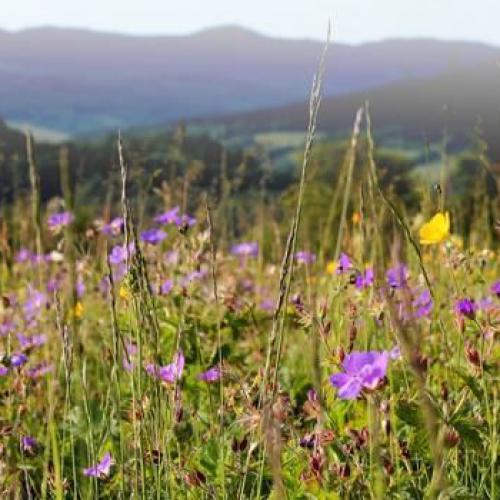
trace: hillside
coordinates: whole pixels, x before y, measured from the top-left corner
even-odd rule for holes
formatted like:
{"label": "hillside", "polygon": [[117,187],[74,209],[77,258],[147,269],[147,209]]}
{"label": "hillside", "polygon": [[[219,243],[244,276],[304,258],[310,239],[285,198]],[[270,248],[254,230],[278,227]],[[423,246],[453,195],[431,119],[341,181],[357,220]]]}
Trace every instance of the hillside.
{"label": "hillside", "polygon": [[[187,36],[138,37],[70,29],[40,28],[11,33],[0,31],[0,116],[12,122],[20,122],[68,133],[84,133],[173,122],[181,118],[221,115],[289,104],[301,100],[307,95],[323,43],[305,40],[274,39],[240,28],[230,26],[212,29]],[[465,68],[477,63],[494,59],[500,49],[477,43],[424,40],[393,40],[354,46],[333,44],[328,56],[328,68],[325,90],[326,95],[333,96],[369,89],[404,80],[434,76],[450,68]]]}
{"label": "hillside", "polygon": [[[445,129],[450,136],[452,146],[462,147],[468,144],[475,126],[479,124],[494,156],[500,158],[500,148],[496,139],[500,128],[500,69],[495,63],[479,65],[466,70],[449,70],[436,77],[387,85],[381,88],[366,90],[344,96],[324,98],[320,112],[319,127],[322,132],[332,136],[343,135],[351,129],[356,110],[369,99],[374,127],[379,137],[387,136],[411,141],[432,142],[441,140]],[[215,122],[239,133],[253,133],[276,130],[287,131],[302,131],[305,127],[308,105],[305,101],[297,104],[226,117]]]}

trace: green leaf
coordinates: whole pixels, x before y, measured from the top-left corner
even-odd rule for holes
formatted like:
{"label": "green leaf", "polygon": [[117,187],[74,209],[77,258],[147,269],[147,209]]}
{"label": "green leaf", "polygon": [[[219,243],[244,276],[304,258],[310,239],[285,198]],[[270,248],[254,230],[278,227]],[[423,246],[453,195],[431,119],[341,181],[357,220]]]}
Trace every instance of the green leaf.
{"label": "green leaf", "polygon": [[465,445],[475,448],[482,448],[483,444],[481,435],[480,428],[468,420],[462,419],[458,419],[452,423],[453,426],[459,434]]}
{"label": "green leaf", "polygon": [[413,427],[420,428],[424,425],[423,419],[419,408],[417,404],[412,402],[401,400],[397,405],[395,409],[396,414],[400,420]]}

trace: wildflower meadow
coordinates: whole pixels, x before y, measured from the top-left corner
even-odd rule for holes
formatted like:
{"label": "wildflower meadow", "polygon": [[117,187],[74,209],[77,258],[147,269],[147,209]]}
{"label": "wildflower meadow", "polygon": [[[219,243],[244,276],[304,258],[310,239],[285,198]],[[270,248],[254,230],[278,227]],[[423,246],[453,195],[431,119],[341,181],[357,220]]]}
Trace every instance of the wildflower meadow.
{"label": "wildflower meadow", "polygon": [[379,165],[368,104],[360,108],[331,193],[327,197],[309,178],[315,160],[316,116],[321,104],[322,67],[311,92],[309,124],[298,177],[281,202],[259,190],[246,205],[234,195],[221,165],[221,190],[195,192],[186,173],[176,184],[148,185],[134,169],[134,146],[117,133],[112,154],[117,156],[117,169],[108,198],[89,208],[76,196],[69,157],[62,151],[59,164],[60,197],[42,204],[36,144],[28,134],[26,145],[29,188],[6,204],[0,217],[0,498],[34,499],[39,498],[345,499],[388,498],[498,499],[500,275],[498,252],[498,196],[487,203],[484,191],[477,191],[475,219],[466,226],[463,212],[446,188],[448,179],[445,167],[440,184],[416,190],[418,201],[413,212],[383,179],[383,165]]}

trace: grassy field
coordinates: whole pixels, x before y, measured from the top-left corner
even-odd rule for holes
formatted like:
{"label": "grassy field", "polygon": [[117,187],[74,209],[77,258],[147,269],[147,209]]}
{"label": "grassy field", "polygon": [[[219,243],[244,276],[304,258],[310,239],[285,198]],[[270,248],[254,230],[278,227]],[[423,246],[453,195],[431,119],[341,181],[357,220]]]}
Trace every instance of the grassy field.
{"label": "grassy field", "polygon": [[[377,165],[368,107],[360,109],[331,190],[318,183],[308,186],[322,77],[312,87],[310,119],[300,177],[284,198],[291,208],[266,194],[264,180],[246,206],[237,198],[238,186],[229,185],[222,161],[217,196],[206,193],[190,201],[190,169],[172,183],[155,186],[128,165],[131,154],[120,139],[117,145],[121,182],[108,188],[108,199],[93,208],[93,220],[76,205],[67,149],[60,149],[61,199],[42,204],[34,144],[27,136],[30,193],[16,192],[10,203],[3,203],[0,221],[0,398],[0,493],[2,498],[176,498],[405,499],[431,498],[500,499],[498,479],[500,280],[498,252],[498,200],[485,190],[491,167],[483,153],[477,155],[486,174],[477,176],[471,213],[446,191],[451,170],[441,169],[438,186],[415,190],[419,209],[407,207]],[[260,137],[278,147],[291,139],[287,134]],[[357,155],[362,141],[364,148],[362,166]]]}

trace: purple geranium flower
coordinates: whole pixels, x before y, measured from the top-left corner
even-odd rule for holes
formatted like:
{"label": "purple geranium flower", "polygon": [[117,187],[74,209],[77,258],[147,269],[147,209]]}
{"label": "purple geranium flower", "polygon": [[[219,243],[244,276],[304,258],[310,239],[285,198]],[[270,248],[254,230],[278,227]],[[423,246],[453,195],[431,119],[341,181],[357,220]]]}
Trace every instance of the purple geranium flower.
{"label": "purple geranium flower", "polygon": [[50,278],[47,282],[46,287],[46,291],[51,294],[52,294],[59,290],[61,286],[60,280],[57,278]]}
{"label": "purple geranium flower", "polygon": [[220,367],[216,366],[211,368],[206,371],[199,374],[198,377],[199,380],[209,383],[211,383],[215,382],[219,380],[221,376],[221,374]]}
{"label": "purple geranium flower", "polygon": [[169,279],[166,279],[160,286],[160,294],[163,295],[167,295],[172,291],[173,287],[173,280]]}
{"label": "purple geranium flower", "polygon": [[25,371],[28,378],[35,379],[37,379],[53,371],[54,365],[50,363],[44,362],[43,362]]}
{"label": "purple geranium flower", "polygon": [[146,370],[148,374],[168,383],[175,383],[175,381],[181,379],[185,363],[185,359],[182,350],[179,350],[174,356],[173,362],[171,364],[161,367],[156,366],[152,364],[147,365]]}
{"label": "purple geranium flower", "polygon": [[156,245],[160,243],[165,239],[167,235],[163,230],[154,228],[149,230],[143,231],[140,236],[141,240],[152,245]]}
{"label": "purple geranium flower", "polygon": [[274,310],[275,306],[274,302],[270,299],[263,299],[260,304],[260,308],[264,311],[268,312],[272,312]]}
{"label": "purple geranium flower", "polygon": [[102,233],[108,236],[116,236],[120,235],[124,226],[124,222],[123,217],[118,217],[113,219],[102,227]]}
{"label": "purple geranium flower", "polygon": [[259,251],[259,247],[257,242],[243,242],[232,246],[231,251],[232,254],[241,257],[256,257]]}
{"label": "purple geranium flower", "polygon": [[359,273],[356,277],[355,284],[356,288],[361,289],[367,288],[373,285],[374,279],[374,275],[373,268],[367,268],[364,273]]}
{"label": "purple geranium flower", "polygon": [[403,264],[399,264],[387,270],[386,274],[386,278],[389,286],[396,289],[401,288],[406,285],[409,277],[408,270],[407,266]]}
{"label": "purple geranium flower", "polygon": [[24,454],[33,456],[34,455],[35,455],[39,447],[39,444],[35,437],[28,436],[23,436],[21,439],[21,449]]}
{"label": "purple geranium flower", "polygon": [[429,316],[432,311],[433,307],[433,302],[432,297],[429,290],[427,288],[416,297],[412,303],[413,308],[415,312],[414,314],[416,318],[420,318]]}
{"label": "purple geranium flower", "polygon": [[499,299],[500,297],[500,280],[498,280],[492,284],[491,288],[491,292],[497,296]]}
{"label": "purple geranium flower", "polygon": [[76,287],[76,293],[78,298],[82,298],[84,296],[85,292],[86,289],[85,284],[82,278],[80,278],[77,280]]}
{"label": "purple geranium flower", "polygon": [[45,294],[34,289],[30,287],[28,290],[28,296],[23,308],[25,317],[28,321],[33,319],[40,314],[41,311],[46,304],[47,303],[47,299]]}
{"label": "purple geranium flower", "polygon": [[178,225],[180,221],[179,210],[181,209],[177,206],[155,217],[154,221],[159,224],[174,224]]}
{"label": "purple geranium flower", "polygon": [[376,351],[360,352],[355,351],[346,356],[342,364],[344,372],[335,374],[330,377],[331,384],[338,389],[338,396],[342,399],[353,399],[357,398],[363,389],[373,390],[386,375],[389,359],[389,355],[386,351],[380,352]]}
{"label": "purple geranium flower", "polygon": [[196,218],[195,218],[188,214],[184,214],[174,223],[179,227],[191,227],[197,223]]}
{"label": "purple geranium flower", "polygon": [[479,310],[480,309],[486,311],[488,311],[495,308],[494,302],[492,298],[490,297],[486,297],[481,299],[480,299],[477,304]]}
{"label": "purple geranium flower", "polygon": [[455,305],[455,310],[457,314],[464,316],[470,319],[474,319],[478,307],[474,300],[465,298],[457,301]]}
{"label": "purple geranium flower", "polygon": [[64,212],[56,213],[49,216],[48,221],[48,227],[53,231],[57,231],[66,226],[67,226],[73,222],[74,218],[73,213],[66,211]]}
{"label": "purple geranium flower", "polygon": [[8,374],[9,370],[8,368],[2,365],[0,365],[0,376],[4,376]]}
{"label": "purple geranium flower", "polygon": [[113,462],[110,452],[107,452],[99,463],[88,468],[84,469],[84,475],[89,477],[104,478],[109,476],[111,466]]}
{"label": "purple geranium flower", "polygon": [[18,333],[17,336],[20,346],[23,351],[27,350],[44,345],[47,340],[47,336],[43,334],[31,336],[31,337]]}
{"label": "purple geranium flower", "polygon": [[126,351],[127,355],[123,354],[123,366],[125,370],[130,372],[133,370],[134,364],[134,359],[138,351],[138,349],[136,345],[130,342],[126,344]]}
{"label": "purple geranium flower", "polygon": [[5,336],[9,334],[14,332],[16,328],[16,324],[11,320],[6,320],[2,323],[0,323],[0,337]]}
{"label": "purple geranium flower", "polygon": [[[109,260],[110,264],[115,265],[121,264],[127,260],[127,249],[126,245],[115,245],[112,249],[109,255]],[[130,243],[128,248],[128,252],[130,256],[134,254],[135,250],[134,243]]]}
{"label": "purple geranium flower", "polygon": [[396,344],[389,352],[389,356],[391,360],[397,360],[401,358],[402,357],[401,350],[400,346]]}
{"label": "purple geranium flower", "polygon": [[348,255],[344,253],[341,253],[337,266],[336,273],[338,274],[342,274],[346,272],[351,269],[352,269],[352,262]]}
{"label": "purple geranium flower", "polygon": [[300,264],[309,265],[313,264],[316,260],[316,256],[312,252],[306,251],[298,251],[295,255],[295,260]]}
{"label": "purple geranium flower", "polygon": [[19,367],[23,365],[28,361],[28,357],[23,353],[13,353],[10,359],[10,362],[13,367]]}
{"label": "purple geranium flower", "polygon": [[21,248],[23,249],[20,249],[15,258],[16,262],[21,263],[25,263],[31,261],[33,256],[32,252],[25,248]]}

